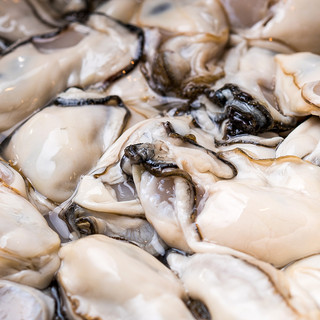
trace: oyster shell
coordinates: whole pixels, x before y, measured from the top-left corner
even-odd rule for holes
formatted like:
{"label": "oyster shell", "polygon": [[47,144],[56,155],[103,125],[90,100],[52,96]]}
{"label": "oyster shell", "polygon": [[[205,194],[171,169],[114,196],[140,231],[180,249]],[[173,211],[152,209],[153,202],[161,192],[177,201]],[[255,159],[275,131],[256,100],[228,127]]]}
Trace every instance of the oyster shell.
{"label": "oyster shell", "polygon": [[182,301],[186,296],[182,285],[169,269],[149,254],[133,245],[117,241],[102,235],[93,235],[67,244],[62,247],[59,254],[62,260],[61,266],[58,272],[58,280],[63,291],[68,314],[71,319],[127,319],[193,319],[187,308]]}

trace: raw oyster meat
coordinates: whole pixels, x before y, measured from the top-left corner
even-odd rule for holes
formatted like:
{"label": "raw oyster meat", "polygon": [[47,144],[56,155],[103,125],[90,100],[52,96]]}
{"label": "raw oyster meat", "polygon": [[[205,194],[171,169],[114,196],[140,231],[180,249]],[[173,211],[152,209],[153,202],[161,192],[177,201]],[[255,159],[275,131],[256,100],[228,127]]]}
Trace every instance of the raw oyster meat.
{"label": "raw oyster meat", "polygon": [[[224,157],[236,166],[238,173],[236,177],[231,180],[219,181],[210,188],[208,199],[196,220],[199,231],[204,239],[225,245],[250,254],[260,259],[271,263],[277,266],[283,266],[297,259],[319,252],[320,248],[316,246],[316,242],[319,219],[317,199],[320,189],[318,174],[320,174],[319,167],[304,161],[296,157],[284,157],[274,160],[255,160],[237,150],[224,153]],[[302,237],[304,239],[302,248],[300,245]]]}
{"label": "raw oyster meat", "polygon": [[28,319],[43,320],[49,320],[53,319],[54,313],[54,300],[50,296],[43,293],[39,290],[27,286],[4,280],[0,280],[0,318],[4,320],[9,320],[13,319],[18,320]]}
{"label": "raw oyster meat", "polygon": [[[27,319],[69,320],[78,319],[262,319],[320,319],[319,279],[320,229],[319,200],[320,190],[319,151],[320,131],[319,18],[320,6],[317,0],[258,0],[254,1],[218,0],[70,0],[0,0],[0,264],[0,292],[16,292],[17,305],[25,303]],[[0,302],[0,318],[8,315],[6,299],[12,299],[7,294]]]}
{"label": "raw oyster meat", "polygon": [[[128,28],[108,17],[101,14],[97,14],[89,17],[86,24],[75,22],[56,32],[33,37],[29,41],[17,44],[3,53],[0,62],[2,73],[0,88],[0,96],[3,103],[0,109],[0,130],[3,131],[10,128],[28,116],[34,111],[48,103],[59,93],[69,87],[74,86],[85,88],[99,82],[103,83],[112,77],[118,77],[128,66],[132,67],[141,52],[141,42],[138,29]],[[113,56],[119,57],[118,62],[114,61]]]}
{"label": "raw oyster meat", "polygon": [[194,319],[181,299],[185,298],[185,293],[182,285],[170,270],[153,257],[135,246],[114,240],[102,235],[93,235],[67,244],[61,248],[59,255],[62,261],[58,274],[58,279],[64,293],[63,295],[67,305],[67,312],[71,319],[129,319]]}
{"label": "raw oyster meat", "polygon": [[0,278],[17,282],[42,289],[48,286],[59,266],[60,261],[58,257],[58,252],[60,245],[60,240],[57,234],[50,228],[45,220],[39,212],[23,197],[1,183],[0,188],[0,217],[1,221],[0,228]]}
{"label": "raw oyster meat", "polygon": [[212,319],[300,319],[309,317],[315,319],[320,315],[319,310],[316,315],[313,312],[314,305],[312,300],[307,305],[301,306],[294,305],[295,301],[291,298],[290,286],[285,277],[280,271],[274,270],[269,266],[266,270],[261,266],[255,265],[254,261],[245,261],[229,255],[222,255],[211,253],[199,253],[189,257],[182,256],[172,252],[168,257],[169,264],[172,269],[177,272],[183,283],[191,298],[204,302]]}
{"label": "raw oyster meat", "polygon": [[[36,190],[52,201],[60,203],[69,198],[74,191],[81,175],[85,174],[92,168],[103,153],[118,137],[125,125],[129,112],[118,97],[114,97],[88,94],[78,89],[71,89],[57,97],[55,103],[35,114],[16,131],[10,139],[3,153],[6,159],[11,161],[28,179]],[[27,137],[28,145],[24,144]]]}
{"label": "raw oyster meat", "polygon": [[221,54],[227,42],[229,33],[226,16],[220,3],[216,0],[196,1],[179,0],[172,2],[161,0],[145,0],[141,5],[139,12],[132,18],[133,22],[142,27],[147,28],[146,47],[150,50],[146,51],[146,63],[144,67],[144,73],[152,88],[163,95],[169,95],[173,93],[178,96],[188,96],[193,95],[194,87],[207,86],[221,76],[222,70],[215,63]]}
{"label": "raw oyster meat", "polygon": [[320,67],[320,56],[312,53],[305,52],[288,55],[278,55],[274,58],[277,64],[277,72],[275,88],[275,93],[277,97],[279,105],[285,115],[303,116],[312,114],[319,115],[320,98],[319,97],[319,80],[318,71]]}
{"label": "raw oyster meat", "polygon": [[[320,53],[319,46],[319,19],[317,18],[317,14],[319,7],[317,0],[307,0],[303,1],[297,0],[278,0],[274,1],[265,1],[265,4],[260,4],[260,8],[264,11],[264,6],[269,5],[270,9],[265,12],[265,18],[253,25],[251,29],[244,33],[245,36],[252,39],[262,39],[269,43],[276,42],[282,43],[296,51]],[[255,4],[250,7],[253,8]]]}

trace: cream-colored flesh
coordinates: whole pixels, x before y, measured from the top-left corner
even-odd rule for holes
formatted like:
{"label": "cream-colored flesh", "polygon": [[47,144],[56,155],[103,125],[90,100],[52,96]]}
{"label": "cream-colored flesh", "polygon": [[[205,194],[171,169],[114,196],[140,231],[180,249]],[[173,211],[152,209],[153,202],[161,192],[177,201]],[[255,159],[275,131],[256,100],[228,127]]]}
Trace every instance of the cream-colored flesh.
{"label": "cream-colored flesh", "polygon": [[58,235],[50,229],[47,223],[40,213],[24,198],[15,192],[1,184],[0,191],[0,278],[10,280],[42,289],[48,286],[59,266],[60,261],[57,254],[60,246],[60,241]]}
{"label": "cream-colored flesh", "polygon": [[67,303],[68,315],[73,319],[126,319],[139,320],[146,319],[194,319],[181,300],[186,296],[182,285],[172,272],[156,259],[144,251],[133,245],[117,241],[102,235],[94,235],[69,243],[62,247],[59,254],[62,261],[58,274],[58,279],[64,294],[64,298]]}
{"label": "cream-colored flesh", "polygon": [[[126,113],[125,109],[118,106],[108,106],[96,104],[97,105],[73,106],[50,106],[37,113],[31,118],[14,134],[4,152],[4,156],[16,165],[30,181],[36,190],[49,199],[56,202],[62,202],[71,196],[75,189],[81,175],[85,174],[93,167],[104,151],[108,147],[115,141],[120,134]],[[29,141],[25,145],[25,139]]]}
{"label": "cream-colored flesh", "polygon": [[[29,43],[20,46],[0,59],[0,68],[2,75],[0,89],[1,106],[0,111],[0,132],[8,129],[27,117],[34,111],[48,103],[60,92],[71,86],[76,86],[84,88],[105,80],[109,77],[120,71],[130,63],[131,59],[137,55],[138,41],[136,35],[132,33],[109,18],[99,15],[90,18],[86,25],[74,23],[70,25],[68,29],[56,36],[56,40],[51,43],[47,41]],[[119,57],[118,61],[113,59]]]}
{"label": "cream-colored flesh", "polygon": [[219,181],[210,187],[209,195],[202,211],[196,221],[199,231],[204,239],[245,252],[279,267],[298,259],[314,253],[318,253],[320,249],[317,241],[320,218],[318,211],[318,196],[320,189],[319,179],[320,175],[319,167],[303,161],[296,157],[286,157],[275,160],[267,160],[255,161],[240,152],[231,153],[226,157],[238,168],[238,174],[234,179],[227,181]]}
{"label": "cream-colored flesh", "polygon": [[4,280],[0,280],[0,318],[3,320],[24,320],[28,319],[39,320],[52,320],[54,315],[54,301],[52,298],[38,290],[27,286]]}
{"label": "cream-colored flesh", "polygon": [[212,319],[222,320],[276,319],[298,319],[299,316],[290,305],[287,304],[286,297],[282,296],[277,290],[267,274],[255,266],[238,258],[226,255],[204,253],[186,257],[176,254],[170,254],[168,258],[170,267],[178,274],[190,296],[194,299],[200,300],[205,304],[209,311]]}

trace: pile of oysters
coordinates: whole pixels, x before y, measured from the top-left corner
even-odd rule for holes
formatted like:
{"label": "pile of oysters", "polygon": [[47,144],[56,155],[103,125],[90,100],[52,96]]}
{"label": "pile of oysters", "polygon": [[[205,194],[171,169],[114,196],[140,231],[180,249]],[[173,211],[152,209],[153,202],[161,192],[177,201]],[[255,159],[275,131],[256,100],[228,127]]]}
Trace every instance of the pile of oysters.
{"label": "pile of oysters", "polygon": [[320,319],[320,2],[316,0],[94,0],[0,0],[0,320],[187,320]]}

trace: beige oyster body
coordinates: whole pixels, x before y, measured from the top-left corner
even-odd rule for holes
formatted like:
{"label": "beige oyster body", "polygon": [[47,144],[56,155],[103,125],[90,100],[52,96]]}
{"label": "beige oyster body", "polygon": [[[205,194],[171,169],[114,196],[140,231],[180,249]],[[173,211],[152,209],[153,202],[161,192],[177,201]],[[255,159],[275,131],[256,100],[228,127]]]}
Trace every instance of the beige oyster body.
{"label": "beige oyster body", "polygon": [[73,319],[138,319],[194,319],[182,301],[185,296],[183,286],[171,271],[150,255],[133,245],[117,241],[102,235],[93,235],[68,244],[61,248],[59,255],[62,261],[58,274],[58,279],[63,290],[69,316]]}

